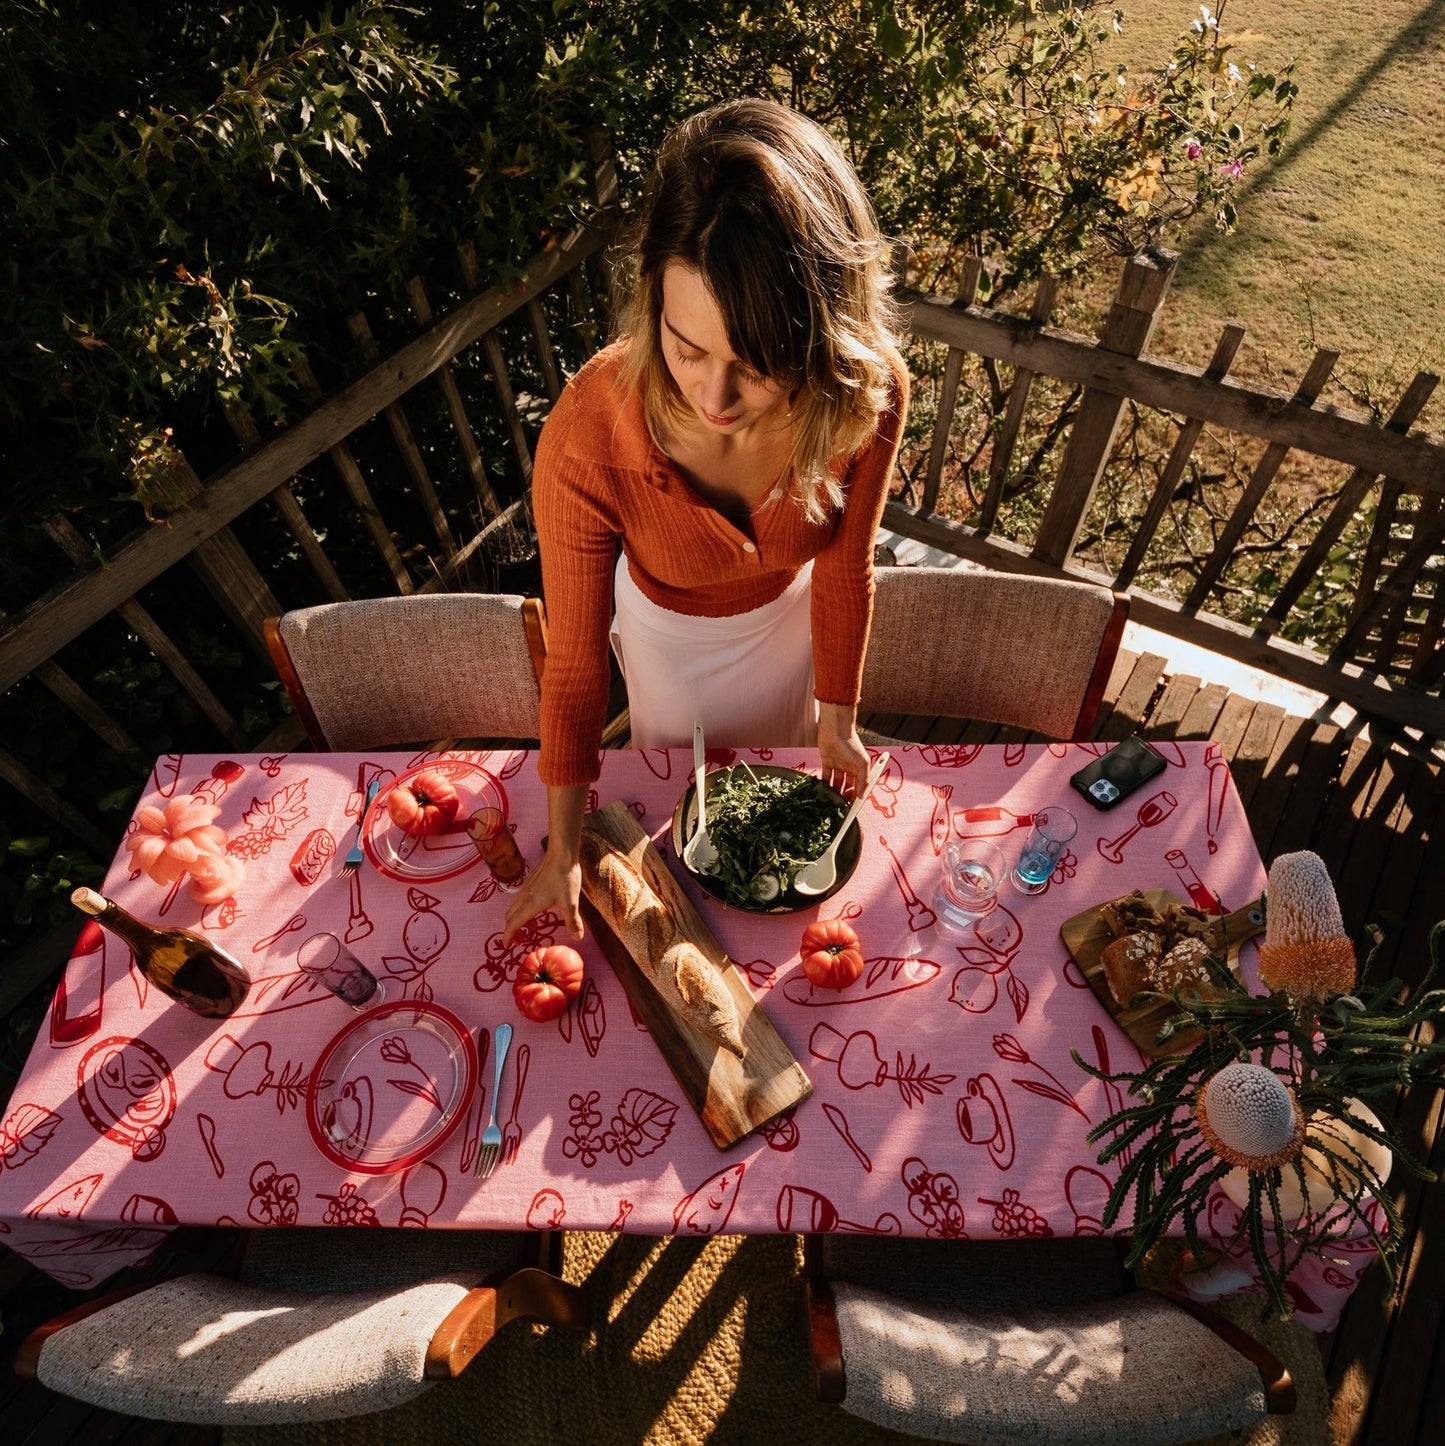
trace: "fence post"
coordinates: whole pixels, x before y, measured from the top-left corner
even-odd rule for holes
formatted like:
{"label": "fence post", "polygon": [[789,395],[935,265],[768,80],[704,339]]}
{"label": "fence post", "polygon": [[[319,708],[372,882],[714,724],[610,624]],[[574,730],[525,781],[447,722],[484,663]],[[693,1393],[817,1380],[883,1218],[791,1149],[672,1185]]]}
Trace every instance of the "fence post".
{"label": "fence post", "polygon": [[[1032,557],[1051,566],[1064,568],[1070,559],[1096,487],[1108,461],[1126,398],[1091,388],[1084,393],[1058,477],[1043,515]],[[1165,295],[1178,259],[1177,253],[1151,250],[1127,259],[1114,301],[1099,334],[1098,348],[1129,356],[1141,356],[1161,315]]]}

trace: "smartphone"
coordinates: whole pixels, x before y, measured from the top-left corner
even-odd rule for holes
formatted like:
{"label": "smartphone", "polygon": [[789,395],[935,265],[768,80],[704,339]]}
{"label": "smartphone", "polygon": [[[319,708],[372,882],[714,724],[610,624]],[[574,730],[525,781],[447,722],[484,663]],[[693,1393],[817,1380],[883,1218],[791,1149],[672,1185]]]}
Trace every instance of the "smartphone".
{"label": "smartphone", "polygon": [[1136,734],[1124,740],[1071,776],[1070,782],[1091,804],[1102,810],[1110,809],[1166,767],[1166,758]]}

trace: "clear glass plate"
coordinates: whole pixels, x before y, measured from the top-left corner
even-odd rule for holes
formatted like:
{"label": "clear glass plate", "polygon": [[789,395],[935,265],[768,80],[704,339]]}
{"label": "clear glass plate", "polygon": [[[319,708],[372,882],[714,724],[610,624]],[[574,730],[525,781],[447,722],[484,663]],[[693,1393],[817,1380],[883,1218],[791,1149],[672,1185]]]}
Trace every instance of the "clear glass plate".
{"label": "clear glass plate", "polygon": [[326,1047],[313,1070],[307,1096],[307,1122],[314,1142],[323,1155],[346,1171],[381,1174],[404,1169],[441,1147],[461,1121],[477,1084],[478,1062],[472,1036],[455,1014],[431,1002],[400,1000],[386,1003],[352,1020]]}
{"label": "clear glass plate", "polygon": [[[362,840],[366,855],[377,870],[402,882],[428,881],[435,882],[454,877],[481,863],[481,856],[463,829],[467,818],[480,807],[493,806],[507,813],[507,797],[499,781],[480,764],[467,758],[442,756],[407,769],[380,790],[368,813]],[[421,837],[408,835],[391,821],[386,802],[391,792],[424,771],[439,771],[456,786],[461,803],[453,828],[443,833]]]}

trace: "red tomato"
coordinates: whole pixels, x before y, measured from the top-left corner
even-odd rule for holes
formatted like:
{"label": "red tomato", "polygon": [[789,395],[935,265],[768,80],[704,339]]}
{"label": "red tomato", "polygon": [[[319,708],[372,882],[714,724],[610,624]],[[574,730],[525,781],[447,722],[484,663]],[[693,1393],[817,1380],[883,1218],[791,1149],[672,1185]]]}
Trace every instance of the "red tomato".
{"label": "red tomato", "polygon": [[387,796],[387,809],[391,818],[405,833],[415,836],[426,836],[442,832],[452,824],[460,809],[460,800],[453,782],[440,770],[425,770],[390,790]]}
{"label": "red tomato", "polygon": [[808,979],[819,988],[842,989],[852,984],[862,972],[864,962],[859,938],[851,926],[843,919],[818,920],[804,930],[801,948],[802,967]]}
{"label": "red tomato", "polygon": [[560,1016],[580,991],[585,973],[584,961],[577,951],[566,945],[549,945],[529,953],[523,961],[513,985],[514,1002],[523,1015],[536,1022],[547,1022]]}

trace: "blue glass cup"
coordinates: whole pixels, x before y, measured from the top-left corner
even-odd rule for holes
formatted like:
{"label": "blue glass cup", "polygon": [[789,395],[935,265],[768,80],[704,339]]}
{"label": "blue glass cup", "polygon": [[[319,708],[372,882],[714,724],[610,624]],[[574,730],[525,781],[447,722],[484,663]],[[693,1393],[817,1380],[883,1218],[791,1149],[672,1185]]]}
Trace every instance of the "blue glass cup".
{"label": "blue glass cup", "polygon": [[1035,812],[1033,825],[1011,872],[1011,880],[1019,891],[1026,894],[1036,894],[1042,892],[1077,832],[1078,824],[1073,814],[1061,807],[1052,805]]}

